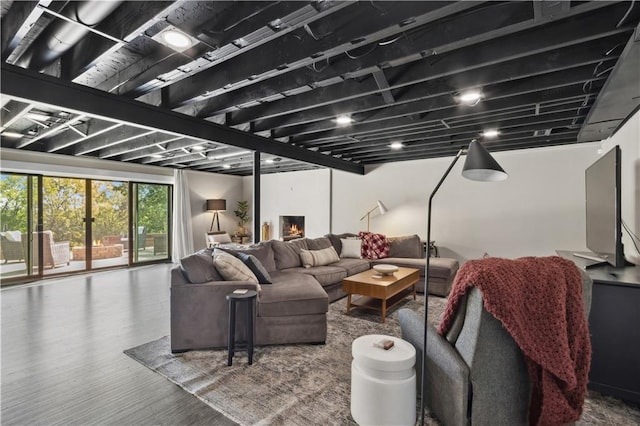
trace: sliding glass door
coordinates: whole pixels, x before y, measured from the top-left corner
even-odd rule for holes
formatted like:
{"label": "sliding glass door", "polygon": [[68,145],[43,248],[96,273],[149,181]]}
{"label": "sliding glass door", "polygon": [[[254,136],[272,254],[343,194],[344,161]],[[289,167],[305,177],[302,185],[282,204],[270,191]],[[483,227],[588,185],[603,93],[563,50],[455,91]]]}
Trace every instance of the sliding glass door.
{"label": "sliding glass door", "polygon": [[172,191],[171,185],[49,176],[43,176],[2,172],[0,176],[0,283],[4,285],[45,276],[59,275],[98,269],[152,262],[166,261],[170,259]]}
{"label": "sliding glass door", "polygon": [[170,213],[172,204],[171,195],[171,185],[141,183],[132,184],[134,196],[133,201],[135,240],[133,261],[136,263],[168,259],[170,254]]}
{"label": "sliding glass door", "polygon": [[129,188],[127,183],[122,181],[111,181],[91,180],[91,236],[92,242],[91,269],[123,265],[128,265],[129,242],[127,229],[129,224],[128,203]]}
{"label": "sliding glass door", "polygon": [[0,276],[3,280],[27,277],[33,272],[29,266],[29,238],[31,227],[29,202],[32,189],[31,183],[32,179],[28,175],[1,173],[0,178]]}
{"label": "sliding glass door", "polygon": [[[43,254],[43,275],[49,275],[64,272],[83,271],[87,269],[87,234],[86,230],[87,216],[87,200],[86,195],[87,181],[84,179],[43,176],[42,181],[42,230],[41,234]],[[40,243],[39,238],[34,238],[34,245],[36,249]]]}

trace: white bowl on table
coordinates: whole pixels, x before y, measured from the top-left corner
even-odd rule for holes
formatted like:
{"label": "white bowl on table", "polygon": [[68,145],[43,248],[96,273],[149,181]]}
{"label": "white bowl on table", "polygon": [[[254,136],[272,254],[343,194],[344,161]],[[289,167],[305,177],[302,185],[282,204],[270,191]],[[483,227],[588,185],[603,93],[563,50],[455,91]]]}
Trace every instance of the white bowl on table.
{"label": "white bowl on table", "polygon": [[391,275],[399,269],[397,266],[388,264],[378,264],[373,266],[373,269],[378,273],[382,275]]}

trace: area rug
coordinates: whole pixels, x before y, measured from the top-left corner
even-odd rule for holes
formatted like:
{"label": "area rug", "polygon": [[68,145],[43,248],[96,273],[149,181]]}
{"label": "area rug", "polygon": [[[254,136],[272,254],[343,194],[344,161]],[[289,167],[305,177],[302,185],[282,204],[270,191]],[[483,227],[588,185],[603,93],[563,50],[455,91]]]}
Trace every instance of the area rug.
{"label": "area rug", "polygon": [[[352,311],[351,317],[345,314],[345,299],[332,303],[328,313],[328,334],[326,345],[294,345],[258,347],[254,354],[254,365],[248,366],[245,352],[239,352],[234,358],[233,366],[227,367],[227,350],[195,351],[172,355],[168,336],[125,351],[126,354],[175,383],[230,419],[242,425],[356,425],[350,414],[351,343],[357,337],[368,334],[382,334],[400,336],[400,329],[397,319],[397,310],[404,307],[423,313],[423,300],[420,295],[417,300],[408,299],[389,313],[385,324],[381,323],[379,315],[360,310]],[[640,410],[637,406],[627,405],[616,399],[590,393],[579,425],[640,425]],[[429,301],[429,318],[432,323],[437,324],[447,299],[431,297]],[[437,419],[428,416],[425,423],[438,426]]]}

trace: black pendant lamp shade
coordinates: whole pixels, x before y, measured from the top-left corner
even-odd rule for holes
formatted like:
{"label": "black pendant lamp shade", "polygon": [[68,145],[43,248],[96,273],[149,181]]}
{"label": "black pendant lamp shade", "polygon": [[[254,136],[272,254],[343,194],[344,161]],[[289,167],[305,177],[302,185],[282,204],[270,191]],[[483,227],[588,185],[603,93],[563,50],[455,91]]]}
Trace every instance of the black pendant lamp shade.
{"label": "black pendant lamp shade", "polygon": [[468,179],[478,181],[499,181],[506,180],[508,175],[486,149],[476,140],[472,140],[469,146],[463,168],[462,175]]}

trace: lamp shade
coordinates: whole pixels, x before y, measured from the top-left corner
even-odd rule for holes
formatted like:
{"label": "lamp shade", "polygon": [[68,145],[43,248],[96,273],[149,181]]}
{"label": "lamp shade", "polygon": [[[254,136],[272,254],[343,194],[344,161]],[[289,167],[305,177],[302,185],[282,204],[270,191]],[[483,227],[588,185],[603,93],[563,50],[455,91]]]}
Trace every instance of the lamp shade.
{"label": "lamp shade", "polygon": [[462,175],[468,179],[478,181],[501,181],[507,179],[508,175],[486,149],[476,140],[472,140],[469,146],[463,168]]}
{"label": "lamp shade", "polygon": [[210,211],[222,211],[226,210],[226,200],[222,199],[208,199],[206,205],[206,209]]}
{"label": "lamp shade", "polygon": [[380,212],[380,214],[384,215],[388,210],[387,209],[385,205],[379,200],[377,202],[377,206]]}

